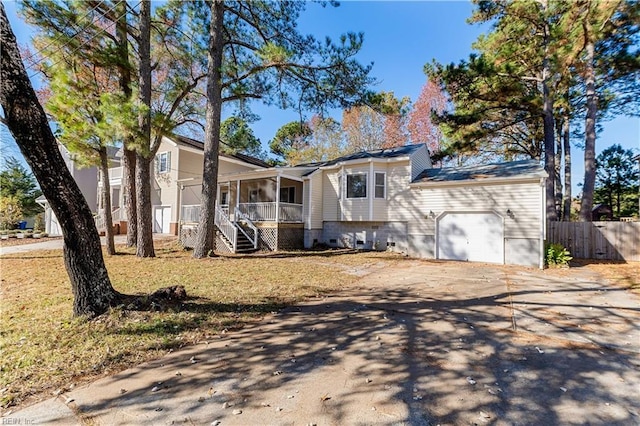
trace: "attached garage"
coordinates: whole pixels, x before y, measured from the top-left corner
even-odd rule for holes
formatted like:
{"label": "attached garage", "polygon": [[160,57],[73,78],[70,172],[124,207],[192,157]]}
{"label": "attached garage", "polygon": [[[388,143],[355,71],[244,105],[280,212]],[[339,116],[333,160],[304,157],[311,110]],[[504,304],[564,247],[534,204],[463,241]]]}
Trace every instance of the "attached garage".
{"label": "attached garage", "polygon": [[436,221],[436,258],[440,259],[495,263],[504,264],[504,227],[503,218],[495,212],[444,212]]}
{"label": "attached garage", "polygon": [[537,162],[529,160],[467,167],[434,169],[425,169],[410,185],[413,220],[408,221],[407,229],[409,245],[409,255],[418,257],[503,264],[514,264],[542,267],[544,262],[544,229],[545,225],[544,192],[545,172]]}

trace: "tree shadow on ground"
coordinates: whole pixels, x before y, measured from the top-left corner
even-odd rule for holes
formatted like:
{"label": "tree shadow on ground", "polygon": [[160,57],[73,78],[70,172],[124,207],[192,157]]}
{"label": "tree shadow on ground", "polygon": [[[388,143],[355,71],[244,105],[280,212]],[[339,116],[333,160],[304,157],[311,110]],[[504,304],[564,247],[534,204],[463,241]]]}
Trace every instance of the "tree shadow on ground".
{"label": "tree shadow on ground", "polygon": [[[638,308],[609,304],[573,304],[565,298],[570,293],[598,292],[606,286],[593,282],[570,285],[550,278],[546,289],[505,291],[504,283],[488,283],[478,297],[461,297],[461,292],[433,286],[427,293],[408,286],[353,290],[340,295],[284,309],[256,325],[215,337],[212,341],[179,352],[139,368],[123,372],[101,384],[104,397],[85,403],[78,397],[78,409],[90,417],[110,412],[143,413],[148,421],[190,420],[197,423],[216,420],[238,422],[229,406],[244,410],[243,419],[261,419],[261,423],[285,423],[300,420],[300,412],[314,424],[638,424],[640,407],[636,392],[640,383],[639,345],[631,347],[599,344],[592,334],[607,333],[607,321],[592,325],[593,318],[619,320],[615,327],[626,326],[625,333],[638,335]],[[244,309],[261,311],[259,306],[228,305],[187,300],[183,307],[198,312],[230,312]],[[573,326],[547,314],[572,308]],[[111,417],[112,424],[126,424],[126,418]],[[585,339],[566,339],[568,331]],[[111,391],[128,385],[127,393]],[[580,319],[591,325],[583,330]],[[522,331],[517,323],[528,325]],[[615,335],[623,330],[609,330]]]}

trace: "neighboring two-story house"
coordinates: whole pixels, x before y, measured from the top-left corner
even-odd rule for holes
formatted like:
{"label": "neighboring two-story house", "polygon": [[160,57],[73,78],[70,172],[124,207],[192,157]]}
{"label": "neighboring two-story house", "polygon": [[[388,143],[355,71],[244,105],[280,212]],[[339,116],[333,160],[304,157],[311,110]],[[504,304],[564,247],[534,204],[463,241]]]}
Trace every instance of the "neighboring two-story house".
{"label": "neighboring two-story house", "polygon": [[[192,222],[196,219],[199,212],[203,162],[203,143],[181,136],[163,137],[152,167],[151,190],[151,197],[153,220],[153,233],[159,233],[177,235],[179,222]],[[114,223],[119,223],[122,231],[126,230],[127,219],[124,207],[123,174],[123,166],[110,168],[110,181],[114,210],[113,219]],[[233,155],[219,154],[219,174],[225,174],[269,167],[269,165],[261,160],[240,154]]]}
{"label": "neighboring two-story house", "polygon": [[[58,144],[59,150],[66,165],[84,197],[91,211],[96,215],[99,209],[99,192],[98,188],[99,182],[99,172],[98,167],[94,166],[90,167],[80,167],[77,162],[74,154],[69,151],[64,145]],[[44,196],[40,196],[36,200],[44,209],[45,232],[54,236],[63,234],[60,226],[48,202]],[[109,158],[112,163],[117,163],[116,150],[110,148],[108,151]]]}

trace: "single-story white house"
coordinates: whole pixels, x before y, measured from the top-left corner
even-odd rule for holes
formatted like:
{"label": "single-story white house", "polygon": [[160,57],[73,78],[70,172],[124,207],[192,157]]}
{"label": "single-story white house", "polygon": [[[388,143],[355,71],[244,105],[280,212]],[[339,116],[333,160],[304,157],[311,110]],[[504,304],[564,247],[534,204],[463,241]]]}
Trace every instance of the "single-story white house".
{"label": "single-story white house", "polygon": [[[433,168],[425,145],[419,144],[348,155],[330,161],[286,167],[269,167],[265,164],[247,163],[248,158],[220,158],[216,220],[218,231],[217,250],[232,252],[247,250],[276,250],[313,247],[320,244],[332,247],[345,247],[402,252],[414,257],[539,266],[543,267],[545,228],[544,189],[546,174],[537,161],[521,161],[465,167]],[[175,180],[165,182],[183,195],[173,197],[181,211],[175,217],[183,243],[189,245],[198,221],[200,174],[202,143],[184,138],[176,138],[177,155],[182,157],[185,145],[190,146],[192,168],[181,161]]]}

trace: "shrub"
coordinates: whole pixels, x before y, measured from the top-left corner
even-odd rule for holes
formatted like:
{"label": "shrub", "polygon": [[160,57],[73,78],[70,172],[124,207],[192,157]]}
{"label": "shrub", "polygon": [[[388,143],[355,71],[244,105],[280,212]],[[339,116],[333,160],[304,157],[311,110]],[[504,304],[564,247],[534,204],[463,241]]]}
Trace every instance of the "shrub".
{"label": "shrub", "polygon": [[563,246],[560,244],[555,243],[551,244],[548,244],[545,251],[546,253],[546,262],[547,266],[568,266],[568,263],[572,258],[569,251]]}

